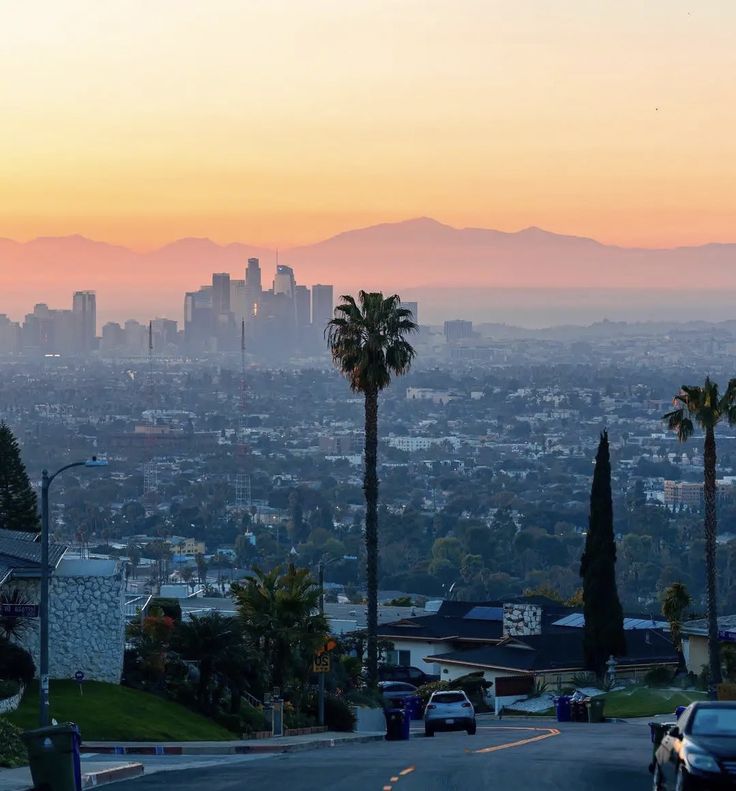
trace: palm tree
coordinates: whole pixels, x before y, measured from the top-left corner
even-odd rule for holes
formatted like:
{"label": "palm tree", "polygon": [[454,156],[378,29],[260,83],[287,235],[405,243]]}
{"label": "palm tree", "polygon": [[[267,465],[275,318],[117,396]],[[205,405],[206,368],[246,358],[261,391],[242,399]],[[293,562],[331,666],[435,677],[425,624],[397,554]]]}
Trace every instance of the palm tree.
{"label": "palm tree", "polygon": [[673,643],[677,651],[681,653],[681,633],[682,621],[685,610],[691,605],[691,597],[684,584],[680,582],[675,582],[665,589],[662,595],[662,615],[669,621]]}
{"label": "palm tree", "polygon": [[717,612],[716,567],[716,540],[717,524],[716,501],[716,450],[715,427],[724,420],[730,425],[736,424],[736,379],[731,379],[724,394],[720,396],[718,384],[706,378],[703,386],[682,386],[680,393],[674,397],[673,403],[676,408],[662,417],[675,432],[682,443],[693,435],[696,422],[704,432],[704,530],[710,681],[710,696],[715,699],[717,685],[722,681],[719,654]]}
{"label": "palm tree", "polygon": [[326,618],[319,611],[320,588],[307,569],[298,569],[291,565],[284,571],[279,565],[267,573],[254,566],[253,576],[241,583],[234,583],[231,588],[239,613],[246,641],[253,653],[259,656],[266,689],[275,686],[293,691],[298,704],[316,650],[325,643],[328,630]]}
{"label": "palm tree", "polygon": [[326,333],[333,361],[348,380],[352,391],[364,393],[365,435],[364,466],[364,490],[366,505],[365,532],[368,608],[367,621],[367,663],[369,685],[374,686],[377,680],[377,659],[378,517],[377,513],[378,493],[377,458],[378,430],[378,393],[390,384],[392,376],[402,375],[408,371],[415,356],[415,350],[405,337],[418,329],[410,309],[402,308],[399,297],[395,295],[384,298],[382,293],[360,291],[358,302],[350,295],[341,296],[342,303],[335,308],[335,317],[327,324]]}

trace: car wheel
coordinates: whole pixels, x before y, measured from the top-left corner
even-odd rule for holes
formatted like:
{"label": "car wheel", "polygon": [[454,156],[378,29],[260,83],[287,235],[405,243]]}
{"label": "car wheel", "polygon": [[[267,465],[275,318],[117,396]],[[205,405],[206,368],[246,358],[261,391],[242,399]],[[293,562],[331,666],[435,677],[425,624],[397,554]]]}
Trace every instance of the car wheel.
{"label": "car wheel", "polygon": [[693,784],[690,777],[681,763],[678,769],[675,787],[675,791],[692,791],[693,787]]}
{"label": "car wheel", "polygon": [[655,762],[653,772],[653,780],[652,787],[653,791],[662,791],[664,787],[661,769],[658,763]]}
{"label": "car wheel", "polygon": [[475,735],[476,733],[477,726],[475,722],[473,722],[467,729],[467,734],[470,735]]}
{"label": "car wheel", "polygon": [[434,729],[425,726],[425,737],[434,737],[435,734]]}

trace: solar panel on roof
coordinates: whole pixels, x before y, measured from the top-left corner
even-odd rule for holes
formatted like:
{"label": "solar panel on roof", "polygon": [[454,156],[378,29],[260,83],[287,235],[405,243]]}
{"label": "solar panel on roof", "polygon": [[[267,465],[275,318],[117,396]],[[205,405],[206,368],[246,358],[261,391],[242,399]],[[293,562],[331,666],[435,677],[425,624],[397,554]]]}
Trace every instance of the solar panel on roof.
{"label": "solar panel on roof", "polygon": [[497,621],[502,621],[503,617],[503,609],[499,607],[475,606],[468,611],[462,618],[472,620]]}
{"label": "solar panel on roof", "polygon": [[580,613],[574,613],[560,619],[552,624],[554,626],[569,627],[582,628],[584,625],[584,615]]}

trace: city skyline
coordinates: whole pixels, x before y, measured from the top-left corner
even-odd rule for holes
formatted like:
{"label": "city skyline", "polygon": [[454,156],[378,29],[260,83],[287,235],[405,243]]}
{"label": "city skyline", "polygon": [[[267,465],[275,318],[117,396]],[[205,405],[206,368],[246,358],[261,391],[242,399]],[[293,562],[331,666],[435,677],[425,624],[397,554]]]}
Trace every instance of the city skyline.
{"label": "city skyline", "polygon": [[223,0],[214,11],[192,0],[177,3],[175,16],[167,2],[114,5],[74,0],[2,10],[0,17],[8,44],[0,55],[3,72],[21,76],[0,87],[5,113],[0,139],[8,155],[0,197],[0,236],[19,240],[76,233],[145,251],[188,235],[284,248],[313,242],[347,229],[428,214],[454,226],[488,226],[508,231],[534,225],[626,246],[664,246],[734,241],[734,106],[730,96],[736,6],[711,1],[694,6],[681,0],[622,1],[587,5],[567,0],[549,6],[528,0],[513,4],[467,0],[462,3],[317,0],[308,6],[292,0],[248,4]]}

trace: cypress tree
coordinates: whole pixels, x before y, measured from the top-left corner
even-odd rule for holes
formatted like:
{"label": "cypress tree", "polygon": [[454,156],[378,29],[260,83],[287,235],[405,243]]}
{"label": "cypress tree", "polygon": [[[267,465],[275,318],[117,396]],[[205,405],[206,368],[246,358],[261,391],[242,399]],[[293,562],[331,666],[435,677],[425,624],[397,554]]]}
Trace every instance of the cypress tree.
{"label": "cypress tree", "polygon": [[605,430],[601,435],[597,454],[591,491],[589,523],[584,552],[582,556],[580,574],[583,580],[583,595],[585,624],[583,634],[583,645],[586,668],[602,676],[609,656],[621,656],[627,653],[623,625],[623,613],[617,590],[615,573],[616,549],[613,525],[613,513],[611,489],[611,475],[608,436]]}
{"label": "cypress tree", "polygon": [[40,529],[36,494],[31,485],[24,465],[21,458],[19,446],[10,428],[3,421],[0,425],[0,529],[34,532]]}

